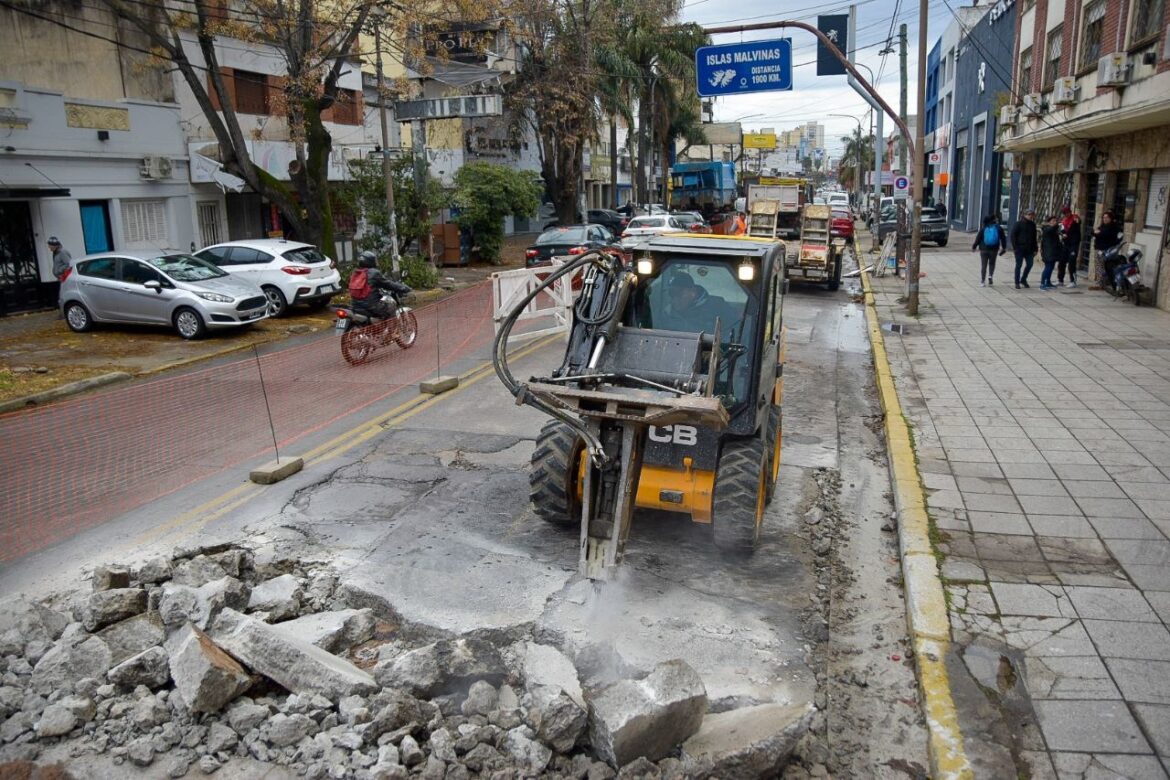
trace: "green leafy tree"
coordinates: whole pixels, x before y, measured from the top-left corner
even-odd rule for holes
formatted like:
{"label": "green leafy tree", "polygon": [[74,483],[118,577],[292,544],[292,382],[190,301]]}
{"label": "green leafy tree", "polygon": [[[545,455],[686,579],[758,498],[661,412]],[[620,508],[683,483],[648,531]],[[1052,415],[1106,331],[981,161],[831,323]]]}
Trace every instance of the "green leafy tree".
{"label": "green leafy tree", "polygon": [[856,134],[840,138],[844,145],[844,150],[838,164],[838,180],[851,182],[855,191],[863,189],[861,183],[864,179],[865,172],[872,170],[874,162],[874,139],[873,135],[861,136],[859,127]]}
{"label": "green leafy tree", "polygon": [[[389,223],[385,195],[385,184],[381,159],[352,160],[349,164],[350,180],[337,190],[337,200],[362,221],[364,229],[358,243],[360,249],[372,249],[379,252],[389,253]],[[413,169],[414,157],[412,153],[408,153],[390,162],[400,254],[405,254],[413,242],[422,241],[430,232],[430,224],[419,218],[420,206],[425,205],[431,213],[448,206],[449,196],[437,179],[428,175],[421,193],[416,186]]]}
{"label": "green leafy tree", "polygon": [[452,204],[459,212],[456,221],[461,227],[471,229],[482,257],[494,263],[498,263],[504,235],[504,219],[509,216],[524,217],[535,215],[541,203],[542,185],[531,174],[501,165],[483,162],[472,162],[464,165],[455,175],[455,189],[451,199]]}

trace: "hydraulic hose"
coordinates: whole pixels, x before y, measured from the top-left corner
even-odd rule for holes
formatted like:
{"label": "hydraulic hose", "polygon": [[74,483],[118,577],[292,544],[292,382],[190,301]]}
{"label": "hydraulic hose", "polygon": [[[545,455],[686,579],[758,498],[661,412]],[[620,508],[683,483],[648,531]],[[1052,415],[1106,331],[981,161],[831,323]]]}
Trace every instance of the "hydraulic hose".
{"label": "hydraulic hose", "polygon": [[603,253],[595,250],[584,254],[553,272],[510,311],[495,338],[493,346],[493,366],[501,382],[518,401],[532,406],[569,426],[584,438],[595,465],[600,468],[605,465],[606,455],[602,443],[580,419],[559,409],[528,393],[526,384],[517,381],[509,368],[507,360],[507,345],[509,336],[519,316],[538,295],[558,281],[580,268],[604,258]]}

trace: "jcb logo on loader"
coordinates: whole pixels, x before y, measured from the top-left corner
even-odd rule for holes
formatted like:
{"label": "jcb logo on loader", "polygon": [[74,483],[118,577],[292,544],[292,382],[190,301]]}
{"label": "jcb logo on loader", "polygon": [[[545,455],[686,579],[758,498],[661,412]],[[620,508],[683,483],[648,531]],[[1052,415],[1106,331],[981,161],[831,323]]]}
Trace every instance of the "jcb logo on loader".
{"label": "jcb logo on loader", "polygon": [[650,440],[661,443],[671,443],[683,445],[695,445],[697,441],[697,428],[693,426],[681,425],[659,427],[650,426],[648,435]]}

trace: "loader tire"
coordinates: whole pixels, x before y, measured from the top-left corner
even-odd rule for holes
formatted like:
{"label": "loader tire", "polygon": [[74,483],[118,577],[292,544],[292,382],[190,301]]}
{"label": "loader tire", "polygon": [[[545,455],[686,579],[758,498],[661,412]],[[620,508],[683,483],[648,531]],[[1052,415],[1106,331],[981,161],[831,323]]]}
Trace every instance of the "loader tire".
{"label": "loader tire", "polygon": [[751,553],[758,543],[766,498],[769,469],[768,448],[762,437],[754,436],[750,439],[730,440],[724,443],[716,471],[714,490],[712,528],[715,543],[721,550],[737,553]]}
{"label": "loader tire", "polygon": [[568,527],[580,522],[580,505],[577,485],[580,461],[585,449],[584,441],[568,425],[556,420],[551,420],[541,428],[531,460],[530,482],[530,498],[537,516],[551,524]]}
{"label": "loader tire", "polygon": [[775,404],[770,404],[767,425],[767,434],[765,438],[765,443],[768,449],[768,458],[766,484],[766,503],[770,505],[775,495],[779,472],[782,443],[782,408]]}

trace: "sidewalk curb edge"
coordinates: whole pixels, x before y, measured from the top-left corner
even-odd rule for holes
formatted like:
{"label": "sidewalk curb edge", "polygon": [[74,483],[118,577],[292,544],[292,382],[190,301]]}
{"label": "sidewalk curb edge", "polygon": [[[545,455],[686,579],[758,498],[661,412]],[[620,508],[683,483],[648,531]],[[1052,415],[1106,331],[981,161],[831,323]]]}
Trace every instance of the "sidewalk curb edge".
{"label": "sidewalk curb edge", "polygon": [[918,679],[923,699],[922,706],[929,733],[928,748],[932,778],[974,778],[974,773],[966,754],[945,662],[950,640],[949,617],[941,581],[929,535],[926,495],[916,461],[908,424],[898,397],[881,330],[869,274],[863,269],[860,274],[864,292],[865,312],[887,441],[891,485],[898,517],[898,528],[908,625],[914,649]]}
{"label": "sidewalk curb edge", "polygon": [[82,392],[133,378],[132,374],[120,371],[116,371],[64,384],[54,388],[25,396],[0,402],[0,415],[38,407],[42,404]]}

